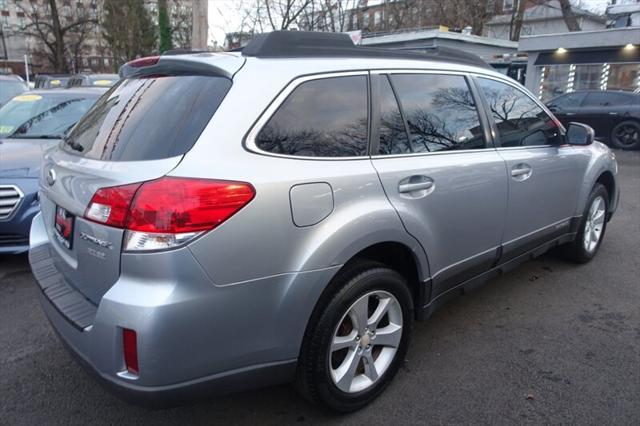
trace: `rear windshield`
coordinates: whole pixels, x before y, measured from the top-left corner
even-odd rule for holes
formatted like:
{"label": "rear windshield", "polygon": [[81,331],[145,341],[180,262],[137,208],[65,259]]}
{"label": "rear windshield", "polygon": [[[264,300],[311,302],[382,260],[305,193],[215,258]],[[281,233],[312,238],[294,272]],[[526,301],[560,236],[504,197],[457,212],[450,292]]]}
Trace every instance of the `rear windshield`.
{"label": "rear windshield", "polygon": [[0,137],[19,138],[38,138],[61,139],[90,108],[98,98],[98,94],[90,94],[82,95],[56,91],[48,93],[39,94],[31,93],[25,93],[15,97],[0,109]]}
{"label": "rear windshield", "polygon": [[161,159],[184,154],[190,150],[212,117],[231,86],[231,80],[222,77],[200,76],[161,76],[153,78],[127,79],[119,82],[106,93],[82,119],[65,140],[63,144],[65,150],[88,158],[110,161],[136,161]]}

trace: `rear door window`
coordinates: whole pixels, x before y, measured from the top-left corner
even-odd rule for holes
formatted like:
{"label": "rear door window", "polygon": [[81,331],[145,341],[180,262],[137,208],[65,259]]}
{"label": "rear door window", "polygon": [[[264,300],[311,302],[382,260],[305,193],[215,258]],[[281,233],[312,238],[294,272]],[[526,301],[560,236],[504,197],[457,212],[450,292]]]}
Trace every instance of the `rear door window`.
{"label": "rear door window", "polygon": [[231,80],[222,77],[200,76],[161,76],[157,77],[122,80],[98,100],[94,106],[83,118],[65,140],[64,147],[69,152],[93,159],[113,161],[136,161],[161,159],[184,154],[190,150],[212,117],[231,86]]}
{"label": "rear door window", "polygon": [[446,150],[475,149],[485,148],[485,142],[475,101],[464,77],[455,75],[421,74],[399,74],[391,76],[391,81],[400,101],[411,139],[411,148],[413,152],[433,152]]}
{"label": "rear door window", "polygon": [[349,157],[366,155],[368,148],[368,122],[367,77],[363,75],[326,78],[308,81],[299,85],[286,99],[257,135],[255,143],[258,148],[271,153],[295,156],[324,157]]}

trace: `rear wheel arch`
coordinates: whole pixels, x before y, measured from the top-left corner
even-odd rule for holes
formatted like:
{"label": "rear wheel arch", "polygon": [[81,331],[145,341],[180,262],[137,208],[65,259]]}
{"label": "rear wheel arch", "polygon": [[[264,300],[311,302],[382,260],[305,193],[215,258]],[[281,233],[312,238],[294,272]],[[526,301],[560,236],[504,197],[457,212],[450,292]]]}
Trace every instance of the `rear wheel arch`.
{"label": "rear wheel arch", "polygon": [[309,323],[317,314],[319,309],[324,306],[329,299],[337,292],[342,284],[341,276],[347,271],[351,269],[360,263],[367,261],[373,261],[385,266],[397,272],[405,278],[408,284],[414,303],[414,312],[420,307],[424,297],[423,274],[421,270],[420,261],[412,249],[403,243],[391,241],[374,243],[352,255],[334,275],[329,283],[322,292],[315,305]]}

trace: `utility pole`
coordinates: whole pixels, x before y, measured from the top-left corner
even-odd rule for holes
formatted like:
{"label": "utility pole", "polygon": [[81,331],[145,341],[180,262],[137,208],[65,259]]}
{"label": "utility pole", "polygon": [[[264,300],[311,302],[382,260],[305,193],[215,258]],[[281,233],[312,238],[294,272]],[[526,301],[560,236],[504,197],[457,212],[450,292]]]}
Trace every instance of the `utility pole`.
{"label": "utility pole", "polygon": [[192,13],[192,41],[191,45],[192,49],[200,49],[205,50],[207,49],[208,27],[208,0],[193,0]]}
{"label": "utility pole", "polygon": [[3,24],[0,24],[0,37],[2,42],[3,54],[3,59],[8,60],[8,56],[5,38],[4,30],[3,28]]}

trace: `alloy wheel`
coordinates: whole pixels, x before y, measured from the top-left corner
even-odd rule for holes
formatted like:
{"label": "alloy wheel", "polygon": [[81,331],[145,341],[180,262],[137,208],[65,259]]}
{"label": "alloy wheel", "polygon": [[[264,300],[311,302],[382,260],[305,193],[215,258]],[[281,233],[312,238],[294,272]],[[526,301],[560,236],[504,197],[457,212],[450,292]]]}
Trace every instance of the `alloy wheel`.
{"label": "alloy wheel", "polygon": [[330,374],[334,384],[342,391],[348,393],[355,393],[368,389],[376,383],[389,367],[394,359],[401,341],[403,329],[403,318],[401,306],[397,299],[391,294],[385,291],[372,291],[360,297],[356,302],[351,305],[336,327],[330,344],[329,355]]}
{"label": "alloy wheel", "polygon": [[620,126],[619,128],[615,129],[614,136],[618,145],[622,147],[630,147],[636,145],[640,139],[640,129],[635,125],[630,123]]}
{"label": "alloy wheel", "polygon": [[584,247],[587,252],[593,252],[596,248],[602,235],[605,219],[605,202],[603,196],[598,196],[593,200],[586,219],[584,233]]}

